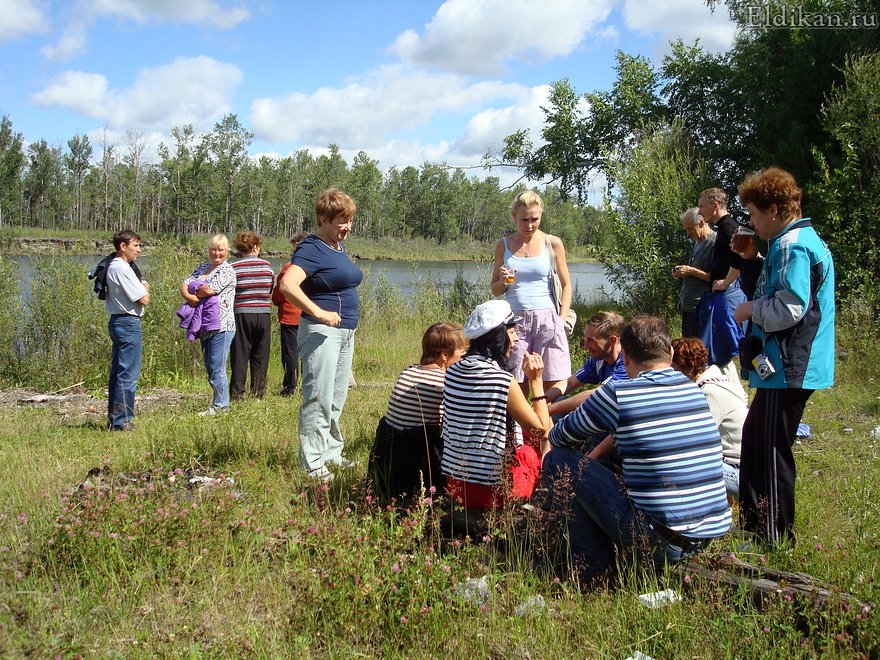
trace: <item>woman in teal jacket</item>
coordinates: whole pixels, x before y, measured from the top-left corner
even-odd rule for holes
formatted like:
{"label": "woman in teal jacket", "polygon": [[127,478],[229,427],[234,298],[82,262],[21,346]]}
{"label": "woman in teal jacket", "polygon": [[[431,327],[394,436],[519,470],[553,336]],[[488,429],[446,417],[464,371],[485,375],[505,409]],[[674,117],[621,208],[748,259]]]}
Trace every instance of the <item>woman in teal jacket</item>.
{"label": "woman in teal jacket", "polygon": [[787,536],[793,543],[795,466],[792,448],[806,403],[813,391],[832,386],[834,373],[834,267],[830,251],[812,227],[810,219],[801,216],[801,192],[791,174],[778,168],[769,168],[746,179],[739,189],[740,200],[749,211],[752,225],[760,237],[768,242],[768,252],[754,300],[738,306],[735,313],[736,322],[751,321],[751,350],[740,353],[741,364],[750,370],[750,383],[757,391],[743,428],[740,479],[740,513],[742,526],[770,545],[775,545]]}

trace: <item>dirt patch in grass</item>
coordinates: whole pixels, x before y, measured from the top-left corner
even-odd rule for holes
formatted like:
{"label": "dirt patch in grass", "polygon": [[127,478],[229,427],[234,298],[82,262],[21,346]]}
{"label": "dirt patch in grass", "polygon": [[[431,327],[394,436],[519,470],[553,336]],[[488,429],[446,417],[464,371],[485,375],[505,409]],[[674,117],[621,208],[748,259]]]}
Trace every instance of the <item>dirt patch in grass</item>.
{"label": "dirt patch in grass", "polygon": [[[107,399],[97,398],[79,390],[72,390],[50,393],[28,388],[0,390],[0,410],[28,407],[52,408],[62,420],[74,422],[99,422],[106,419],[107,411]],[[156,388],[138,392],[136,401],[137,409],[142,412],[181,406],[196,397],[204,398],[203,394],[184,394],[175,390],[164,388]]]}

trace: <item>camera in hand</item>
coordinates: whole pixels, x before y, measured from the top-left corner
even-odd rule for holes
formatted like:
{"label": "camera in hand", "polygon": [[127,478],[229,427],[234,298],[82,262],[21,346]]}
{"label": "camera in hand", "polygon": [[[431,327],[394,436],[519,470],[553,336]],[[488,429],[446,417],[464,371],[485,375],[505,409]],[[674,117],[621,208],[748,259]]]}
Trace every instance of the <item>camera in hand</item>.
{"label": "camera in hand", "polygon": [[764,381],[775,373],[775,369],[766,354],[762,353],[752,359],[751,363],[759,377]]}

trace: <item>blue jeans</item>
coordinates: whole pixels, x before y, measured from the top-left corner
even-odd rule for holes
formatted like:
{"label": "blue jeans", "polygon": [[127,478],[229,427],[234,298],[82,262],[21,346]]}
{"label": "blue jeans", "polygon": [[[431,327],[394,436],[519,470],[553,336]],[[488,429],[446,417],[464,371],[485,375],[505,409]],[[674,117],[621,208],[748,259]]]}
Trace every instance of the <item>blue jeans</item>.
{"label": "blue jeans", "polygon": [[339,422],[348,392],[354,348],[354,330],[335,328],[301,317],[297,338],[302,370],[301,405],[299,420],[299,458],[301,466],[309,472],[341,460],[344,441]]}
{"label": "blue jeans", "polygon": [[543,471],[553,496],[554,506],[567,515],[569,558],[574,571],[582,578],[601,576],[614,568],[615,548],[642,558],[649,558],[659,564],[675,562],[698,551],[688,544],[683,548],[668,540],[655,528],[656,524],[649,517],[634,506],[621,479],[613,471],[596,461],[587,458],[582,452],[572,449],[554,447],[544,458]]}
{"label": "blue jeans", "polygon": [[[747,301],[747,297],[741,288],[740,280],[738,277],[724,292],[725,298],[732,315],[733,315],[738,305]],[[744,321],[741,325],[741,329],[745,335],[748,321]]]}
{"label": "blue jeans", "polygon": [[738,500],[739,498],[739,467],[723,462],[722,465],[722,475],[728,496]]}
{"label": "blue jeans", "polygon": [[108,329],[112,344],[112,354],[108,385],[108,424],[111,429],[122,429],[130,426],[133,417],[136,389],[142,362],[142,335],[141,318],[133,315],[114,315],[109,318]]}
{"label": "blue jeans", "polygon": [[230,399],[228,378],[227,377],[226,364],[231,344],[235,334],[234,331],[221,331],[201,339],[205,367],[208,375],[208,379],[213,391],[212,408],[223,410],[228,408]]}

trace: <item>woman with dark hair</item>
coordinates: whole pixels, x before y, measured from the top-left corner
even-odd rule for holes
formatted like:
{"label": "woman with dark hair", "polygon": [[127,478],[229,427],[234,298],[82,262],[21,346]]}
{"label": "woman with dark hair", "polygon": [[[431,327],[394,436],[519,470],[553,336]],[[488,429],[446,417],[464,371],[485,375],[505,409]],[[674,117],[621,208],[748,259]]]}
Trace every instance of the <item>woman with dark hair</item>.
{"label": "woman with dark hair", "polygon": [[[278,317],[280,329],[281,351],[281,358],[284,373],[280,395],[285,396],[291,396],[295,394],[299,377],[299,365],[300,361],[297,338],[301,314],[300,309],[283,296],[280,289],[280,284],[291,265],[291,261],[283,265],[277,277],[276,284],[272,294],[272,303],[278,307]],[[294,252],[307,235],[305,232],[299,232],[289,239]]]}
{"label": "woman with dark hair", "polygon": [[739,469],[741,448],[742,428],[748,411],[746,395],[741,385],[730,381],[717,365],[708,365],[709,352],[700,339],[694,337],[679,338],[672,342],[673,352],[673,367],[687,376],[699,386],[708,403],[711,414],[718,428],[722,443],[723,460],[722,471],[728,495],[738,498],[739,490]]}
{"label": "woman with dark hair", "polygon": [[235,236],[233,245],[243,257],[231,264],[236,273],[236,285],[234,303],[234,313],[236,325],[236,333],[231,346],[231,371],[230,392],[233,400],[244,399],[248,368],[251,375],[250,393],[259,399],[264,395],[269,364],[271,333],[271,296],[274,278],[274,272],[270,263],[259,257],[263,240],[258,234],[244,230]]}
{"label": "woman with dark hair", "polygon": [[740,352],[740,364],[749,371],[750,386],[757,390],[743,428],[740,479],[740,514],[742,526],[772,546],[787,538],[794,543],[795,485],[796,470],[792,448],[807,400],[814,390],[831,387],[834,375],[834,269],[832,255],[801,210],[801,191],[791,174],[774,166],[747,178],[739,188],[740,201],[749,211],[750,223],[761,239],[768,242],[768,251],[753,301],[740,304],[735,311],[736,322],[750,321],[750,332]]}
{"label": "woman with dark hair", "polygon": [[518,340],[515,326],[520,319],[513,314],[509,304],[502,300],[491,300],[476,307],[464,325],[464,334],[471,341],[466,356],[446,371],[442,432],[443,452],[441,468],[446,477],[446,487],[452,498],[467,508],[481,509],[496,508],[509,499],[530,497],[538,480],[541,459],[534,447],[516,442],[513,422],[518,422],[539,445],[538,450],[542,454],[548,449],[547,434],[551,426],[544,389],[542,358],[534,353],[525,353],[522,366],[532,393],[531,402],[527,401],[516,380],[502,368]]}
{"label": "woman with dark hair", "polygon": [[422,485],[427,489],[444,490],[439,468],[443,449],[440,434],[443,405],[444,378],[447,368],[462,358],[467,348],[467,342],[459,324],[435,323],[427,329],[422,338],[422,354],[419,364],[410,365],[399,376],[392,390],[386,414],[380,421],[370,456],[368,471],[379,494],[388,499],[399,498],[405,494],[417,495]]}

